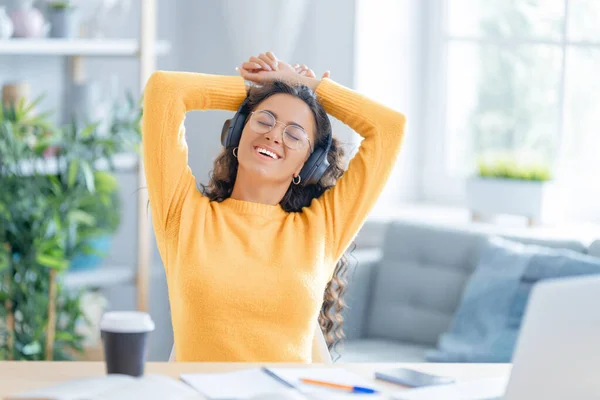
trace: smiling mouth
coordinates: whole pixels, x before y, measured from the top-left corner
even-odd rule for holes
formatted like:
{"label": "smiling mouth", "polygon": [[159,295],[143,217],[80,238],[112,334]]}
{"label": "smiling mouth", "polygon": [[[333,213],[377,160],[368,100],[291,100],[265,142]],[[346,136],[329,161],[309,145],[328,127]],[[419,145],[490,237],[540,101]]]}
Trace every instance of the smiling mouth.
{"label": "smiling mouth", "polygon": [[276,160],[280,159],[280,158],[277,154],[273,152],[263,148],[259,146],[257,146],[256,148],[255,146],[255,151],[260,155],[266,158],[268,158]]}

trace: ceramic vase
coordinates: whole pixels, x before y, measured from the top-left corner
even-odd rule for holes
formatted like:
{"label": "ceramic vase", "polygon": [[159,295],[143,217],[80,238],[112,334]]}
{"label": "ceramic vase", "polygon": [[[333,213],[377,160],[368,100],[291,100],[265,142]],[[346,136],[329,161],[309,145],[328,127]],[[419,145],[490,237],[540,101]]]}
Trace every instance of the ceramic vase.
{"label": "ceramic vase", "polygon": [[14,26],[14,36],[21,38],[37,38],[46,36],[50,26],[45,21],[42,12],[38,9],[34,7],[32,1],[22,1],[18,7],[13,10],[10,14],[11,19]]}

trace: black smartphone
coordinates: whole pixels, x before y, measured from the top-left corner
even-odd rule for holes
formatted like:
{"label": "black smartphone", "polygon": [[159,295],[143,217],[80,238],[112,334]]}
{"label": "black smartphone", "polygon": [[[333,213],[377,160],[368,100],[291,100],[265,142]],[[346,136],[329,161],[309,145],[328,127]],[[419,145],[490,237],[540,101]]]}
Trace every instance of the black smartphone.
{"label": "black smartphone", "polygon": [[440,376],[430,374],[406,368],[395,368],[376,372],[374,376],[378,379],[414,388],[421,387],[454,383],[455,379],[450,377]]}

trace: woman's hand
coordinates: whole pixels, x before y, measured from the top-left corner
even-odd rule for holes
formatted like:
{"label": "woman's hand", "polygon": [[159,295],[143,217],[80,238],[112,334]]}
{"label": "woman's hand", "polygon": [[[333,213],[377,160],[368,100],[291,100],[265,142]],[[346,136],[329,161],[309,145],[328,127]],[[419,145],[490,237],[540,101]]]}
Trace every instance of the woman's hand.
{"label": "woman's hand", "polygon": [[[301,75],[306,76],[310,78],[316,78],[316,76],[313,70],[304,65],[295,64],[292,66],[297,73]],[[321,79],[330,77],[330,71],[326,71],[323,75]]]}
{"label": "woman's hand", "polygon": [[[291,84],[303,84],[310,87],[315,91],[320,81],[316,79],[313,71],[304,65],[297,65],[293,66],[280,60],[271,52],[263,53],[256,57],[252,57],[246,62],[245,62],[237,69],[243,78],[256,84],[260,84],[277,80],[285,81]],[[331,76],[327,71],[323,76],[323,78]]]}

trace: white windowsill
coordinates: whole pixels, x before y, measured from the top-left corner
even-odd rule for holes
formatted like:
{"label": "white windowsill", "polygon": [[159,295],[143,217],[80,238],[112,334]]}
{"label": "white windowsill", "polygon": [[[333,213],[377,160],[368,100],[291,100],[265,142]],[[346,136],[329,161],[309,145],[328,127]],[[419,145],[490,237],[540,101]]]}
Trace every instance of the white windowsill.
{"label": "white windowsill", "polygon": [[510,234],[520,236],[529,236],[580,240],[587,243],[600,239],[600,224],[577,221],[565,221],[541,224],[531,227],[526,226],[525,220],[519,217],[507,216],[500,216],[489,222],[472,222],[469,211],[465,208],[424,203],[407,203],[388,208],[380,207],[373,210],[366,223],[365,230],[369,231],[369,225],[375,225],[387,222],[391,220],[402,220],[411,222],[441,225],[479,231],[494,233]]}

